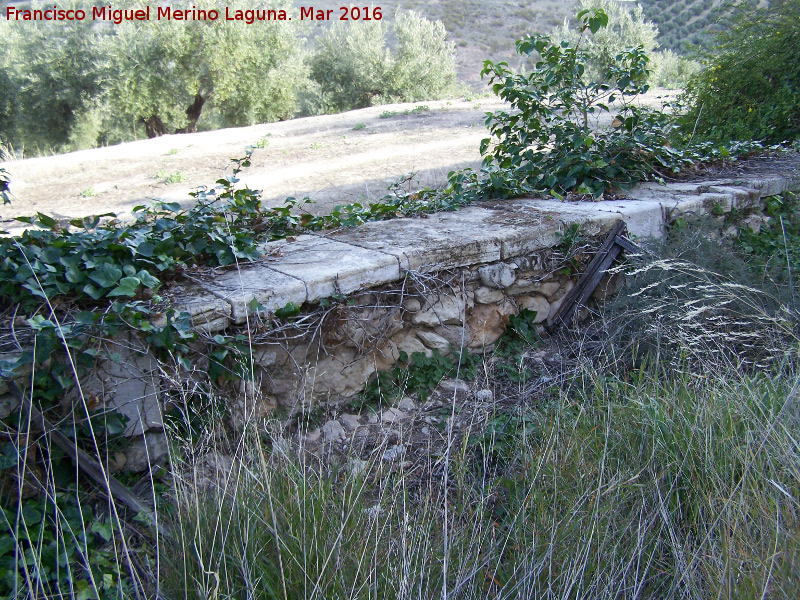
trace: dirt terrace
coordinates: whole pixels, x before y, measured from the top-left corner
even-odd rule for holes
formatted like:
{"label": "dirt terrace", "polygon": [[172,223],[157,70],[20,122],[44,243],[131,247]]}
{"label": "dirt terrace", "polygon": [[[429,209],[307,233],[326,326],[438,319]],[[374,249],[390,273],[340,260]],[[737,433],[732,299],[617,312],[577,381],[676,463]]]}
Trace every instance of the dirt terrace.
{"label": "dirt terrace", "polygon": [[[252,166],[241,175],[245,185],[263,191],[265,200],[278,205],[288,196],[313,198],[315,204],[304,207],[311,213],[328,212],[334,205],[375,200],[385,194],[387,186],[410,172],[417,172],[413,187],[443,185],[450,170],[480,166],[479,143],[487,134],[484,124],[486,112],[503,108],[503,103],[494,97],[471,100],[456,100],[379,106],[335,115],[327,115],[246,127],[147,139],[109,147],[3,163],[12,176],[13,203],[0,212],[5,230],[15,230],[12,218],[40,212],[64,219],[109,212],[124,216],[135,206],[159,199],[189,203],[188,193],[200,185],[209,185],[229,170],[230,159],[244,156],[246,145],[264,146],[254,149]],[[644,102],[657,107],[669,93],[663,90],[649,93]],[[170,176],[181,181],[165,183]]]}

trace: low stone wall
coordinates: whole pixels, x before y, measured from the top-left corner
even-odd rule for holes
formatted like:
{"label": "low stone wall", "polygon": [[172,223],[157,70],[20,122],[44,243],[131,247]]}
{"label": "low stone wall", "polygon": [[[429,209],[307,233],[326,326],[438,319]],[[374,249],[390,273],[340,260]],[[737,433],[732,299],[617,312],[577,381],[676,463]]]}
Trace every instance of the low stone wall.
{"label": "low stone wall", "polygon": [[[458,211],[419,218],[370,223],[356,228],[328,231],[264,245],[262,259],[237,269],[219,269],[170,290],[172,308],[190,313],[193,326],[212,345],[215,334],[244,334],[252,350],[254,370],[227,398],[233,420],[266,414],[278,406],[288,407],[356,395],[374,371],[392,368],[401,352],[450,353],[464,347],[473,352],[483,352],[501,337],[510,317],[525,308],[536,312],[536,322],[543,326],[556,310],[586,264],[605,234],[621,219],[632,237],[659,237],[674,219],[741,211],[754,231],[760,222],[764,197],[800,187],[800,176],[783,176],[637,187],[625,200],[569,203],[534,199],[488,202]],[[158,437],[165,391],[179,389],[181,382],[170,381],[159,365],[131,341],[119,345],[127,351],[120,364],[106,365],[86,389],[103,404],[116,406],[131,418],[128,433],[141,439],[143,434]],[[565,255],[563,235],[576,222],[587,244],[574,256]],[[209,366],[199,343],[194,367],[201,372]],[[619,280],[604,280],[598,293],[615,293]],[[274,319],[275,312],[292,307],[298,314],[289,319]],[[12,403],[0,389],[0,408]]]}

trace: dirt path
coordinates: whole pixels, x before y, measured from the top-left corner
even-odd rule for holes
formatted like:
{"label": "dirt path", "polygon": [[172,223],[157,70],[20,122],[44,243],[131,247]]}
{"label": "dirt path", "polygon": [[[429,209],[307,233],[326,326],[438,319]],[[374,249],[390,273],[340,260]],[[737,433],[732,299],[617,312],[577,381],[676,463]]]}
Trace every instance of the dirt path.
{"label": "dirt path", "polygon": [[[160,199],[190,203],[189,192],[200,185],[210,185],[227,171],[231,159],[243,156],[247,145],[261,145],[253,153],[252,166],[241,174],[244,184],[261,191],[270,204],[280,204],[287,196],[310,197],[316,202],[304,208],[314,213],[328,212],[336,204],[373,201],[385,194],[387,186],[409,172],[417,172],[416,187],[443,185],[449,171],[468,166],[480,166],[479,143],[487,134],[484,124],[485,113],[504,107],[496,98],[483,98],[469,102],[458,100],[379,106],[336,115],[327,115],[248,127],[180,135],[170,135],[103,148],[2,163],[12,176],[13,204],[2,208],[2,229],[17,230],[11,217],[33,215],[37,211],[63,219],[108,212],[124,216],[135,206]],[[646,103],[660,105],[660,94],[651,92]]]}

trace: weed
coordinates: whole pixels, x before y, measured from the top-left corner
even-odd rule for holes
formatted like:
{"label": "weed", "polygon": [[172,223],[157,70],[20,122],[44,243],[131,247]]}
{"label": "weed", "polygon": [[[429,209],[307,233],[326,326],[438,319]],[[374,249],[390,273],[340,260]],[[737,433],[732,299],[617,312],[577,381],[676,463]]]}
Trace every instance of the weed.
{"label": "weed", "polygon": [[397,366],[390,371],[379,371],[370,378],[360,396],[359,405],[372,405],[393,400],[403,394],[416,394],[419,399],[424,401],[432,390],[446,377],[455,377],[457,372],[462,380],[469,381],[476,376],[479,358],[465,352],[452,357],[443,355],[435,348],[428,357],[424,352],[413,352],[410,357],[404,350],[400,352]]}
{"label": "weed", "polygon": [[267,137],[263,137],[257,141],[255,145],[256,148],[258,148],[262,149],[268,147],[270,142],[267,138]]}
{"label": "weed", "polygon": [[323,143],[321,142],[313,142],[310,147],[313,150],[317,150],[323,147]]}
{"label": "weed", "polygon": [[2,198],[3,204],[7,204],[11,202],[10,183],[11,181],[7,171],[3,168],[0,168],[0,198]]}
{"label": "weed", "polygon": [[353,130],[362,130],[366,128],[366,125],[363,123],[357,123],[353,128]]}
{"label": "weed", "polygon": [[89,197],[93,197],[97,195],[97,193],[94,189],[94,188],[90,186],[91,187],[84,188],[79,194],[80,197],[88,198]]}
{"label": "weed", "polygon": [[164,179],[164,184],[170,184],[177,183],[187,180],[187,175],[182,171],[176,171],[167,175]]}
{"label": "weed", "polygon": [[412,109],[406,109],[404,112],[405,115],[419,114],[430,111],[430,108],[426,105],[420,105]]}
{"label": "weed", "polygon": [[179,150],[176,148],[172,148],[166,153],[169,155],[175,155],[177,154]]}
{"label": "weed", "polygon": [[397,116],[399,113],[396,111],[383,111],[379,116],[379,118],[385,119],[387,118],[391,118]]}

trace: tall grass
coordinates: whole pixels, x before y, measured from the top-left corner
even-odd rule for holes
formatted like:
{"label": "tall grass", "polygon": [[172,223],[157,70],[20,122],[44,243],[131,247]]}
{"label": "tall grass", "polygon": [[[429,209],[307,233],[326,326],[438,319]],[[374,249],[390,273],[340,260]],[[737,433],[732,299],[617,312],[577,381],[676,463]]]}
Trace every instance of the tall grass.
{"label": "tall grass", "polygon": [[[187,407],[186,423],[173,423],[170,468],[151,488],[160,514],[155,536],[110,505],[64,484],[57,463],[35,457],[37,432],[27,427],[15,440],[21,477],[0,480],[0,494],[19,498],[18,508],[4,502],[5,534],[0,543],[0,587],[11,598],[261,599],[510,598],[800,598],[800,374],[797,363],[797,314],[787,307],[788,290],[750,282],[745,263],[696,266],[681,250],[671,257],[649,259],[628,272],[633,291],[581,333],[577,349],[562,339],[562,374],[546,383],[507,379],[498,361],[511,360],[524,372],[526,353],[512,359],[487,356],[483,371],[496,399],[483,416],[455,429],[449,419],[441,441],[413,449],[400,460],[387,460],[385,443],[370,447],[352,440],[312,455],[275,420],[248,421],[233,435],[214,408]],[[52,456],[45,436],[39,446]]]}
{"label": "tall grass", "polygon": [[168,597],[305,598],[670,598],[797,597],[800,548],[797,378],[720,372],[717,378],[678,374],[651,363],[625,381],[586,368],[575,374],[578,392],[557,394],[547,404],[516,409],[510,426],[496,436],[455,439],[448,463],[439,455],[394,469],[376,454],[361,471],[344,459],[309,463],[277,436],[265,444],[252,432],[244,434],[232,461],[209,466],[208,458],[175,463],[173,529],[180,532],[162,552],[168,559],[160,578]]}

